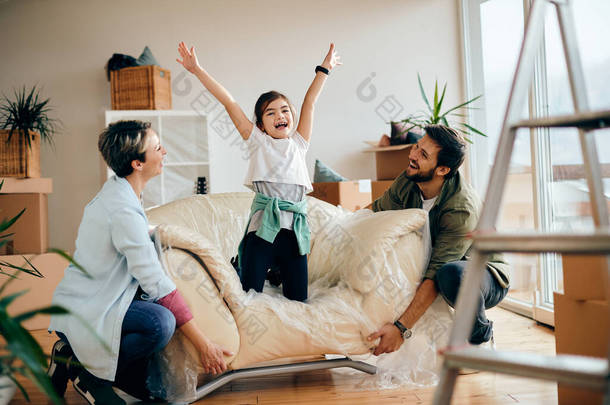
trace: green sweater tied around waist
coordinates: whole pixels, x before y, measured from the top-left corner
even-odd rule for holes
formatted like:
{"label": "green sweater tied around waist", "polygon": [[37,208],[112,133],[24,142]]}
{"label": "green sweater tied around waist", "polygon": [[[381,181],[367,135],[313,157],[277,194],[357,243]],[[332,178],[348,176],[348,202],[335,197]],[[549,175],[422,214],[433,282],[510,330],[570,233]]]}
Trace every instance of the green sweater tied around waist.
{"label": "green sweater tied around waist", "polygon": [[260,193],[256,193],[252,205],[249,219],[245,229],[245,233],[238,248],[238,257],[239,267],[241,270],[241,260],[243,256],[244,242],[252,217],[255,212],[262,210],[263,212],[261,225],[256,232],[257,236],[270,243],[273,243],[281,228],[280,221],[280,211],[288,211],[294,213],[293,228],[299,249],[299,254],[302,255],[310,253],[310,231],[307,221],[307,203],[306,199],[296,203],[275,197],[270,197]]}

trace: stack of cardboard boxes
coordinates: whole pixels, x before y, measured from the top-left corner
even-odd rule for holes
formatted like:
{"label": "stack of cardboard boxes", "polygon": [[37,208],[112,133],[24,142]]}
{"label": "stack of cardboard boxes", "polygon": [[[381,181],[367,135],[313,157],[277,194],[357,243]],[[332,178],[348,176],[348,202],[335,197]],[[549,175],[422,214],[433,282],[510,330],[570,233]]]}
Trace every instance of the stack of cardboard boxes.
{"label": "stack of cardboard boxes", "polygon": [[373,201],[379,198],[391,185],[396,178],[407,168],[409,160],[409,155],[412,145],[410,144],[386,146],[385,147],[373,146],[364,151],[370,153],[375,153],[376,171],[377,181],[373,182],[372,187],[372,197]]}
{"label": "stack of cardboard boxes", "polygon": [[405,170],[408,163],[408,156],[412,145],[395,145],[397,146],[378,147],[374,146],[364,150],[364,152],[375,153],[376,167],[376,181],[366,180],[320,183],[313,183],[313,190],[309,195],[335,205],[339,205],[348,210],[353,211],[364,208],[384,194],[386,190],[390,187],[396,177]]}
{"label": "stack of cardboard boxes", "polygon": [[[555,334],[557,354],[568,354],[606,358],[609,340],[609,311],[607,291],[608,256],[578,255],[563,255],[563,271],[564,293],[554,293]],[[581,405],[586,405],[602,404],[603,398],[602,393],[574,387],[563,384],[558,384],[558,401],[560,405],[576,404]]]}
{"label": "stack of cardboard boxes", "polygon": [[[51,304],[53,291],[61,278],[68,263],[65,259],[54,253],[47,253],[48,247],[48,213],[47,208],[48,194],[52,192],[52,180],[47,178],[29,178],[25,179],[5,178],[0,180],[4,182],[0,194],[0,217],[4,219],[12,218],[25,208],[24,214],[5,233],[14,233],[11,240],[0,249],[0,262],[22,267],[28,268],[27,259],[45,278],[39,278],[23,273],[17,273],[18,278],[9,284],[2,295],[7,295],[25,290],[30,290],[26,295],[14,301],[9,308],[9,314],[14,315]],[[24,322],[24,326],[29,330],[47,328],[49,320],[47,316],[39,315]],[[4,281],[0,277],[0,283]],[[4,269],[9,272],[8,268]]]}

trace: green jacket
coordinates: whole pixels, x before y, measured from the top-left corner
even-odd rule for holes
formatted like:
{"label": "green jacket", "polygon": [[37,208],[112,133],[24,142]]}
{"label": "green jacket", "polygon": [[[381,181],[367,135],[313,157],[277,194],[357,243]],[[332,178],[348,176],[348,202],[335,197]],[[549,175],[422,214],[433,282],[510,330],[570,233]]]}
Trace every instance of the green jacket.
{"label": "green jacket", "polygon": [[[245,228],[247,233],[253,213],[263,209],[262,221],[261,225],[256,232],[256,235],[270,243],[273,243],[281,228],[280,223],[280,211],[289,211],[294,213],[293,228],[296,237],[300,255],[302,255],[310,253],[310,230],[307,221],[307,200],[305,199],[297,203],[280,199],[276,197],[270,197],[260,193],[256,193],[251,207],[250,218]],[[238,248],[238,264],[241,269],[241,260],[243,253],[245,234]]]}
{"label": "green jacket", "polygon": [[[436,201],[429,213],[430,230],[432,242],[432,253],[428,267],[424,274],[424,278],[433,279],[437,270],[443,265],[449,262],[468,259],[472,241],[466,235],[474,230],[478,222],[481,203],[477,195],[470,185],[462,181],[458,171],[455,176],[445,181]],[[396,179],[387,191],[372,204],[373,211],[395,210],[422,207],[422,201],[420,191],[416,184],[407,178],[406,172],[402,172]],[[509,265],[504,260],[503,255],[495,253],[490,256],[487,267],[502,287],[509,287]]]}

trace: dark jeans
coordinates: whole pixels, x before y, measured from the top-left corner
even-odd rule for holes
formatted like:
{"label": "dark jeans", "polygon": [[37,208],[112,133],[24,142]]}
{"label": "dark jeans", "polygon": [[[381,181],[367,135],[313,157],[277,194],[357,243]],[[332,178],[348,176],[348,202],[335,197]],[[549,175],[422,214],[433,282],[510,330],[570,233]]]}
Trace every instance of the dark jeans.
{"label": "dark jeans", "polygon": [[[471,344],[480,344],[489,341],[492,336],[492,322],[488,320],[485,314],[485,310],[494,307],[504,298],[509,289],[501,287],[493,275],[488,271],[486,271],[481,285],[478,311],[469,340]],[[463,273],[468,261],[456,261],[447,263],[437,270],[434,280],[437,288],[440,294],[451,307],[455,307],[458,292],[463,278]]]}
{"label": "dark jeans", "polygon": [[[139,399],[144,400],[150,399],[150,393],[146,386],[148,364],[152,355],[165,347],[174,333],[176,324],[175,318],[171,311],[161,305],[151,302],[135,300],[129,306],[122,324],[122,331],[117,370],[114,385],[129,394]],[[58,336],[68,343],[67,337],[58,331]]]}
{"label": "dark jeans", "polygon": [[284,296],[292,300],[303,301],[307,300],[307,285],[308,281],[307,268],[307,255],[299,255],[299,249],[295,233],[291,230],[281,229],[272,244],[259,237],[253,231],[247,234],[244,241],[243,256],[241,260],[241,280],[242,286],[245,291],[252,289],[258,292],[262,292],[268,269],[275,267],[279,268]]}

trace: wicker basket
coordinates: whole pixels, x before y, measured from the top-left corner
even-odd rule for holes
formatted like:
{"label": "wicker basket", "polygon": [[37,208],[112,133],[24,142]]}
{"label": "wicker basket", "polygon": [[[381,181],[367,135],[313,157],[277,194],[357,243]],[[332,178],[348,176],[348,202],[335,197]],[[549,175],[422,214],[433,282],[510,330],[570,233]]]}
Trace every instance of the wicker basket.
{"label": "wicker basket", "polygon": [[132,67],[124,68],[119,70],[111,71],[111,89],[112,109],[117,110],[136,110],[140,109],[149,110],[172,109],[171,94],[171,75],[169,70],[163,69],[157,66],[148,65],[146,66]]}
{"label": "wicker basket", "polygon": [[9,134],[9,130],[0,130],[0,177],[16,177],[20,178],[27,177],[32,177],[37,178],[41,177],[40,162],[40,150],[41,138],[39,134],[34,132],[30,132],[31,142],[31,149],[27,144],[25,138],[18,132],[14,132],[9,142],[7,142]]}

